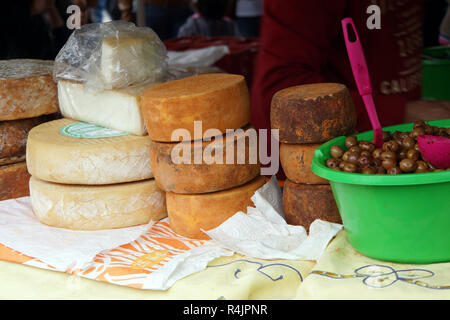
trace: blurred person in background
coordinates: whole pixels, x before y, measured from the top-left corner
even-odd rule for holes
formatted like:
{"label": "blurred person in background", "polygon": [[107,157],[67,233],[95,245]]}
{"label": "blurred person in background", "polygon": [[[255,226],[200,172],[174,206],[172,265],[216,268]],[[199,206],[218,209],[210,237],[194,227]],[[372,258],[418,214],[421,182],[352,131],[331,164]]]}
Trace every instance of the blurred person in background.
{"label": "blurred person in background", "polygon": [[210,37],[225,36],[239,36],[239,32],[237,26],[233,20],[226,16],[230,3],[228,0],[193,0],[193,6],[195,13],[179,28],[178,37],[189,36],[206,36]]}
{"label": "blurred person in background", "polygon": [[[94,22],[105,22],[113,20],[118,20],[122,19],[121,12],[119,8],[119,0],[98,0],[98,5],[92,9],[92,18]],[[132,17],[123,17],[123,21],[124,20],[135,22],[134,14]]]}
{"label": "blurred person in background", "polygon": [[72,31],[66,27],[66,21],[70,14],[66,12],[68,6],[75,4],[79,6],[81,10],[81,24],[91,23],[89,9],[97,5],[97,0],[16,0],[14,1],[3,1],[0,13],[0,59],[34,59],[53,60],[59,51],[66,42]]}
{"label": "blurred person in background", "polygon": [[[359,35],[365,54],[371,79],[374,99],[382,126],[392,125],[411,121],[420,118],[424,120],[450,118],[450,110],[448,101],[429,101],[421,99],[421,72],[423,41],[423,17],[424,9],[422,0],[388,1],[379,1],[381,29],[369,29],[366,22],[370,15],[366,13],[368,7],[374,3],[370,0],[346,0],[320,1],[298,0],[265,0],[261,29],[259,54],[257,58],[251,92],[252,124],[258,129],[270,129],[270,105],[272,97],[277,91],[288,87],[310,83],[333,82],[345,84],[348,88],[354,101],[358,119],[357,131],[371,130],[370,122],[355,83],[344,41],[341,24],[341,18],[352,17]],[[417,112],[424,109],[423,113]]]}
{"label": "blurred person in background", "polygon": [[[178,31],[179,29],[193,13],[193,12],[190,6],[190,0],[142,0],[144,3],[146,26],[151,28],[159,36],[162,41],[177,37]],[[118,5],[121,12],[121,19],[127,21],[135,22],[135,15],[133,12],[133,0],[118,0]]]}
{"label": "blurred person in background", "polygon": [[263,13],[263,0],[235,0],[235,20],[241,35],[246,38],[255,37],[259,36],[260,23],[261,17]]}

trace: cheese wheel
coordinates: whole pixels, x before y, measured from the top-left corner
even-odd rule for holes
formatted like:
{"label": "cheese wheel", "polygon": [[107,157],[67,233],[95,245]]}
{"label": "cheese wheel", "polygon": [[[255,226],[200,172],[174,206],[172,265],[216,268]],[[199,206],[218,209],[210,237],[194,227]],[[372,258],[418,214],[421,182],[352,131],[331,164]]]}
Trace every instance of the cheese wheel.
{"label": "cheese wheel", "polygon": [[[152,140],[165,142],[187,140],[195,140],[224,134],[227,129],[235,129],[243,127],[249,123],[250,119],[249,94],[244,76],[218,73],[216,74],[204,74],[164,83],[146,90],[142,95],[142,109],[149,135]],[[189,139],[172,136],[176,129],[183,129],[189,135]],[[201,127],[194,132],[194,121],[201,121]],[[209,129],[218,129],[206,132]]]}
{"label": "cheese wheel", "polygon": [[345,85],[333,83],[320,83],[318,84],[312,84],[295,86],[278,91],[272,98],[270,115],[271,127],[279,130],[279,141],[283,143],[301,144],[308,143],[321,143],[332,139],[339,136],[346,135],[354,130],[356,126],[356,114],[354,105],[350,94]]}
{"label": "cheese wheel", "polygon": [[30,130],[34,127],[42,123],[54,120],[55,116],[53,115],[45,115],[43,116],[27,119],[4,121],[0,122],[0,165],[9,164],[25,161],[25,156],[27,137]]}
{"label": "cheese wheel", "polygon": [[248,183],[238,187],[218,192],[203,194],[178,194],[167,191],[166,195],[167,211],[171,228],[177,233],[183,236],[196,239],[211,239],[200,229],[207,230],[215,228],[239,211],[246,212],[248,206],[253,206],[251,199],[256,190],[265,184],[266,180],[264,176],[259,176]]}
{"label": "cheese wheel", "polygon": [[12,120],[36,117],[47,114],[58,112],[57,86],[52,77],[53,61],[38,60],[30,59],[14,59],[0,61],[0,121],[7,120]]}
{"label": "cheese wheel", "polygon": [[118,228],[144,224],[152,220],[159,220],[167,216],[165,201],[165,193],[157,187],[154,179],[136,182],[102,186],[88,186],[57,184],[41,180],[32,176],[29,183],[31,202],[34,214],[43,223],[51,226],[77,230],[94,230]]}
{"label": "cheese wheel", "polygon": [[293,225],[303,225],[307,231],[310,225],[314,220],[319,219],[330,222],[342,224],[342,222],[330,185],[318,185],[296,184],[289,180],[286,180],[283,188],[283,206],[286,222]]}
{"label": "cheese wheel", "polygon": [[[258,150],[256,132],[252,127],[238,130],[233,134],[216,137],[214,141],[206,141],[171,143],[165,143],[152,141],[150,149],[151,166],[158,186],[163,190],[178,193],[203,193],[219,191],[235,187],[246,183],[259,175],[260,167],[258,160]],[[181,158],[186,156],[183,163]]]}
{"label": "cheese wheel", "polygon": [[148,136],[137,136],[67,119],[54,120],[35,127],[29,132],[26,153],[28,169],[31,175],[43,180],[58,183],[89,185],[110,184],[143,180],[153,177],[150,162],[150,140]]}
{"label": "cheese wheel", "polygon": [[313,159],[315,150],[321,145],[319,144],[280,144],[280,162],[287,178],[293,182],[297,183],[314,184],[329,184],[329,181],[314,174],[312,170],[312,159]]}
{"label": "cheese wheel", "polygon": [[154,83],[150,83],[142,84],[121,89],[110,90],[106,90],[98,92],[91,92],[85,84],[64,80],[58,81],[58,96],[60,109],[63,116],[71,119],[83,121],[112,129],[124,131],[138,135],[146,135],[147,132],[141,110],[140,100],[140,96],[143,91],[155,85]]}
{"label": "cheese wheel", "polygon": [[25,161],[17,163],[8,165],[4,165],[0,166],[0,200],[3,200],[28,196],[29,192],[28,184],[30,177],[29,173],[28,173]]}

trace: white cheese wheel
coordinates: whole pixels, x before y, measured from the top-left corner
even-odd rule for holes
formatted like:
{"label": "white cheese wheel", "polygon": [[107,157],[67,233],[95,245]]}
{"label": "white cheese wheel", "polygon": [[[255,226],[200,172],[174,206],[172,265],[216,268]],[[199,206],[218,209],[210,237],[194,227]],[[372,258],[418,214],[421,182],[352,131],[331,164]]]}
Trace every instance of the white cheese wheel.
{"label": "white cheese wheel", "polygon": [[[138,136],[102,128],[68,119],[60,119],[39,125],[31,130],[28,135],[26,154],[27,163],[30,174],[43,180],[58,183],[88,185],[111,184],[143,180],[153,178],[150,162],[150,140],[148,136]],[[83,136],[113,136],[101,138],[76,138],[77,133]],[[61,131],[65,132],[71,136],[65,135]],[[116,134],[126,134],[117,136]]]}
{"label": "white cheese wheel", "polygon": [[150,83],[133,86],[122,89],[108,90],[97,92],[90,91],[84,84],[65,80],[60,80],[58,83],[58,99],[61,112],[64,117],[87,122],[108,128],[124,131],[138,135],[145,135],[147,132],[141,110],[140,105],[140,96],[143,91],[155,85],[157,83]]}
{"label": "white cheese wheel", "polygon": [[79,230],[96,230],[126,227],[145,224],[153,220],[159,220],[167,216],[165,201],[165,193],[159,189],[153,179],[138,182],[101,186],[86,186],[57,184],[43,181],[31,176],[29,184],[32,208],[37,218],[43,223],[51,226]]}

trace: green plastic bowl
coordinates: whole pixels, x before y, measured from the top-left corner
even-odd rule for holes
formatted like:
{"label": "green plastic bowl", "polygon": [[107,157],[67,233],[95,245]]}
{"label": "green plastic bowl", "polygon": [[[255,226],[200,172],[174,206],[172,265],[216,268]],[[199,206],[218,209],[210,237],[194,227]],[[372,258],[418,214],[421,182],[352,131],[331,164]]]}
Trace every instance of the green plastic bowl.
{"label": "green plastic bowl", "polygon": [[[332,145],[345,146],[345,137],[341,136],[323,144],[316,150],[312,163],[312,169],[315,174],[329,180],[349,241],[354,248],[364,255],[378,260],[402,263],[424,264],[450,261],[450,171],[415,174],[387,175],[370,175],[337,171],[327,168],[325,163],[331,157],[329,151]],[[411,131],[413,123],[382,128],[385,131]],[[430,124],[441,127],[450,127],[450,119],[437,121],[429,121]],[[359,140],[373,140],[373,132],[369,131],[356,135]]]}

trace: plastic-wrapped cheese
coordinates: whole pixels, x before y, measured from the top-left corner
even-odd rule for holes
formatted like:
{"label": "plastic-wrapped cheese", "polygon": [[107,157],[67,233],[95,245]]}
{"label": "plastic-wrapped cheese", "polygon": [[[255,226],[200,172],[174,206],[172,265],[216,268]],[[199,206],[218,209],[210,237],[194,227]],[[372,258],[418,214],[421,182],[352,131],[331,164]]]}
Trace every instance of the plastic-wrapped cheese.
{"label": "plastic-wrapped cheese", "polygon": [[178,193],[203,193],[219,191],[235,187],[244,184],[256,177],[260,171],[260,165],[258,161],[258,145],[254,128],[237,129],[236,133],[217,137],[211,141],[206,141],[171,143],[151,142],[150,155],[152,169],[158,185],[163,190]]}
{"label": "plastic-wrapped cheese", "polygon": [[52,77],[53,61],[29,59],[14,59],[10,60],[0,60],[0,121],[30,118],[58,112],[57,86]]}
{"label": "plastic-wrapped cheese", "polygon": [[125,88],[130,86],[147,82],[157,82],[165,78],[167,66],[166,48],[155,32],[147,27],[137,27],[134,23],[117,20],[108,22],[85,24],[81,28],[74,30],[55,59],[54,76],[56,80],[70,80],[84,83],[93,91],[99,92],[104,90],[116,88]]}
{"label": "plastic-wrapped cheese", "polygon": [[140,96],[143,91],[155,85],[155,83],[149,83],[127,87],[122,89],[114,89],[95,92],[89,90],[85,84],[64,80],[58,81],[58,96],[60,109],[63,116],[69,118],[87,122],[108,128],[127,132],[138,135],[145,135],[147,132],[141,110]]}
{"label": "plastic-wrapped cheese", "polygon": [[319,219],[330,222],[342,224],[342,220],[331,189],[330,185],[319,185],[297,184],[289,180],[286,180],[283,189],[283,206],[286,222],[293,225],[303,225],[307,231],[310,225],[314,220]]}
{"label": "plastic-wrapped cheese", "polygon": [[145,224],[152,220],[157,221],[167,216],[164,192],[159,189],[153,179],[143,181],[103,186],[88,186],[57,184],[31,177],[29,184],[31,202],[34,213],[41,222],[51,226],[79,230],[93,230],[119,228]]}
{"label": "plastic-wrapped cheese", "polygon": [[287,178],[293,182],[297,183],[312,184],[329,184],[329,181],[316,175],[312,171],[312,159],[313,159],[315,150],[321,145],[319,144],[282,144],[280,146],[280,161]]}
{"label": "plastic-wrapped cheese", "polygon": [[112,130],[82,122],[78,122],[68,119],[61,119],[42,124],[29,131],[26,154],[26,158],[29,172],[34,176],[43,180],[58,183],[87,185],[110,184],[143,180],[153,177],[150,162],[150,140],[148,136],[138,136],[119,131]]}
{"label": "plastic-wrapped cheese", "polygon": [[24,161],[17,163],[8,165],[4,165],[0,166],[0,200],[3,200],[28,196],[29,192],[28,184],[29,182],[30,176],[27,170],[27,166]]}
{"label": "plastic-wrapped cheese", "polygon": [[[164,142],[201,139],[226,133],[226,129],[233,129],[242,128],[250,122],[249,94],[244,77],[240,75],[224,74],[204,74],[163,83],[146,90],[142,95],[142,109],[149,135],[152,140]],[[187,139],[183,134],[189,135]],[[196,121],[198,126],[195,131]],[[183,135],[179,136],[177,132]]]}
{"label": "plastic-wrapped cheese", "polygon": [[279,141],[283,143],[299,144],[312,143],[312,144],[321,143],[332,139],[338,136],[346,135],[354,130],[356,126],[356,114],[352,98],[348,90],[345,85],[333,83],[317,83],[290,87],[279,91],[275,93],[272,99],[270,116],[271,128],[279,130]]}
{"label": "plastic-wrapped cheese", "polygon": [[159,65],[163,60],[159,56],[161,51],[158,47],[160,43],[159,39],[156,40],[157,36],[149,34],[145,37],[134,37],[130,35],[121,36],[119,33],[119,37],[113,36],[108,37],[103,40],[101,50],[101,60],[100,69],[101,75],[105,83],[109,84],[113,88],[123,88],[133,84],[144,82],[150,79],[154,81],[159,79],[160,75],[156,75],[156,71],[162,67]]}
{"label": "plastic-wrapped cheese", "polygon": [[253,206],[251,199],[256,190],[265,184],[266,180],[265,176],[259,176],[244,185],[223,191],[203,194],[177,194],[170,192],[166,192],[166,200],[170,226],[177,233],[183,236],[196,239],[210,239],[201,229],[208,230],[215,228],[221,224],[230,217],[239,211],[246,212],[248,206]]}

